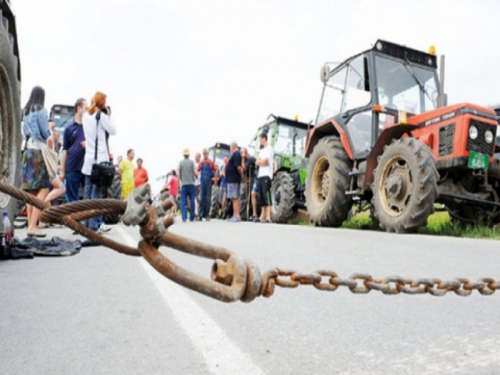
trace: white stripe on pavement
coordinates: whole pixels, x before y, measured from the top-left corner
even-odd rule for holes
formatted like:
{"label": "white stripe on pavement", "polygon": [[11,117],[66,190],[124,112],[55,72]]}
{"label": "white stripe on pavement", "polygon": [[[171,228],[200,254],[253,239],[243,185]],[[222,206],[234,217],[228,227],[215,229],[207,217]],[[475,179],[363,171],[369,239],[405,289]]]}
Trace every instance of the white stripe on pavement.
{"label": "white stripe on pavement", "polygon": [[[173,313],[174,317],[184,330],[195,346],[202,355],[211,373],[217,375],[235,374],[242,375],[256,375],[265,373],[258,366],[253,363],[249,355],[240,350],[237,345],[233,342],[217,324],[182,288],[161,275],[141,257],[140,262],[167,304]],[[116,228],[130,246],[137,246],[137,241],[120,226],[116,226]]]}

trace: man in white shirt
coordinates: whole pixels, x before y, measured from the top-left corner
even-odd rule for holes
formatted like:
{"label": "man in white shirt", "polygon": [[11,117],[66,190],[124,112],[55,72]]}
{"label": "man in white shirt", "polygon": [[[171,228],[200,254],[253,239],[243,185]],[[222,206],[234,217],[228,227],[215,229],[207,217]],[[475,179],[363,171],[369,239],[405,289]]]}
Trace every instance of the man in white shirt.
{"label": "man in white shirt", "polygon": [[272,206],[271,191],[271,181],[273,174],[273,158],[274,160],[273,150],[269,147],[267,133],[262,133],[259,138],[260,140],[261,149],[259,153],[259,157],[256,162],[256,164],[259,168],[258,173],[258,193],[262,208],[260,218],[260,222],[267,223],[271,222],[271,210]]}

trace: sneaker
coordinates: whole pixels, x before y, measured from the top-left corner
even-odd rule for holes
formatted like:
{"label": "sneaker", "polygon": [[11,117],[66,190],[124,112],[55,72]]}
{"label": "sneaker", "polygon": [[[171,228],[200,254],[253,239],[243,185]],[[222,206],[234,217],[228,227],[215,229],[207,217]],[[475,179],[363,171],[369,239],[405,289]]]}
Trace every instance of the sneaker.
{"label": "sneaker", "polygon": [[257,220],[257,217],[253,215],[249,217],[249,221],[255,221],[256,218]]}
{"label": "sneaker", "polygon": [[101,224],[98,230],[99,233],[105,233],[110,231],[111,229],[111,227],[103,223],[104,224]]}
{"label": "sneaker", "polygon": [[206,222],[207,221],[210,221],[210,218],[209,217],[205,217]]}
{"label": "sneaker", "polygon": [[229,219],[228,222],[236,223],[234,222],[240,222],[240,219],[236,217],[233,217]]}

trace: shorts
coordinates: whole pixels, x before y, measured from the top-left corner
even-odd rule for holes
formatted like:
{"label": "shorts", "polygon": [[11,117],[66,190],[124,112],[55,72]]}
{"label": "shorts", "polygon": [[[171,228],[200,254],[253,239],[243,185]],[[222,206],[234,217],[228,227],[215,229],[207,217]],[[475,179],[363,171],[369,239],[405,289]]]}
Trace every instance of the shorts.
{"label": "shorts", "polygon": [[270,206],[272,205],[271,192],[271,179],[267,176],[263,176],[265,177],[260,177],[258,180],[258,191],[260,204],[265,207]]}
{"label": "shorts", "polygon": [[238,183],[227,183],[227,198],[230,199],[238,199],[239,197],[240,184]]}
{"label": "shorts", "polygon": [[122,183],[122,199],[123,199],[127,198],[130,193],[135,189],[135,184],[133,183]]}
{"label": "shorts", "polygon": [[174,204],[177,198],[177,195],[169,195],[170,200],[171,200]]}
{"label": "shorts", "polygon": [[224,202],[227,198],[227,187],[220,187],[219,192],[219,202]]}
{"label": "shorts", "polygon": [[253,186],[252,187],[252,192],[253,192],[257,193],[258,191],[258,181],[257,178],[254,182]]}

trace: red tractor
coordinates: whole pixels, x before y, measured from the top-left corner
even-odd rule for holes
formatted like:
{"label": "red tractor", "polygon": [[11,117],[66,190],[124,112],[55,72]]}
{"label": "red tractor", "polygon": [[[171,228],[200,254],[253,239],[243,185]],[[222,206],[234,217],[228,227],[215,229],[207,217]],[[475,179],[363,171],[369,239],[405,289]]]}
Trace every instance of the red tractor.
{"label": "red tractor", "polygon": [[[341,226],[355,202],[360,206],[371,203],[372,216],[384,230],[397,233],[414,232],[426,225],[428,217],[434,212],[435,203],[442,203],[455,221],[492,225],[500,222],[500,161],[494,158],[495,152],[500,152],[500,145],[497,140],[497,116],[492,109],[467,103],[448,106],[437,72],[437,58],[434,54],[422,52],[379,39],[371,49],[352,57],[331,69],[329,65],[324,66],[321,73],[324,86],[315,127],[309,132],[306,152],[309,162],[306,184],[306,204],[311,220],[319,226]],[[444,73],[444,56],[441,62],[441,80]]]}

